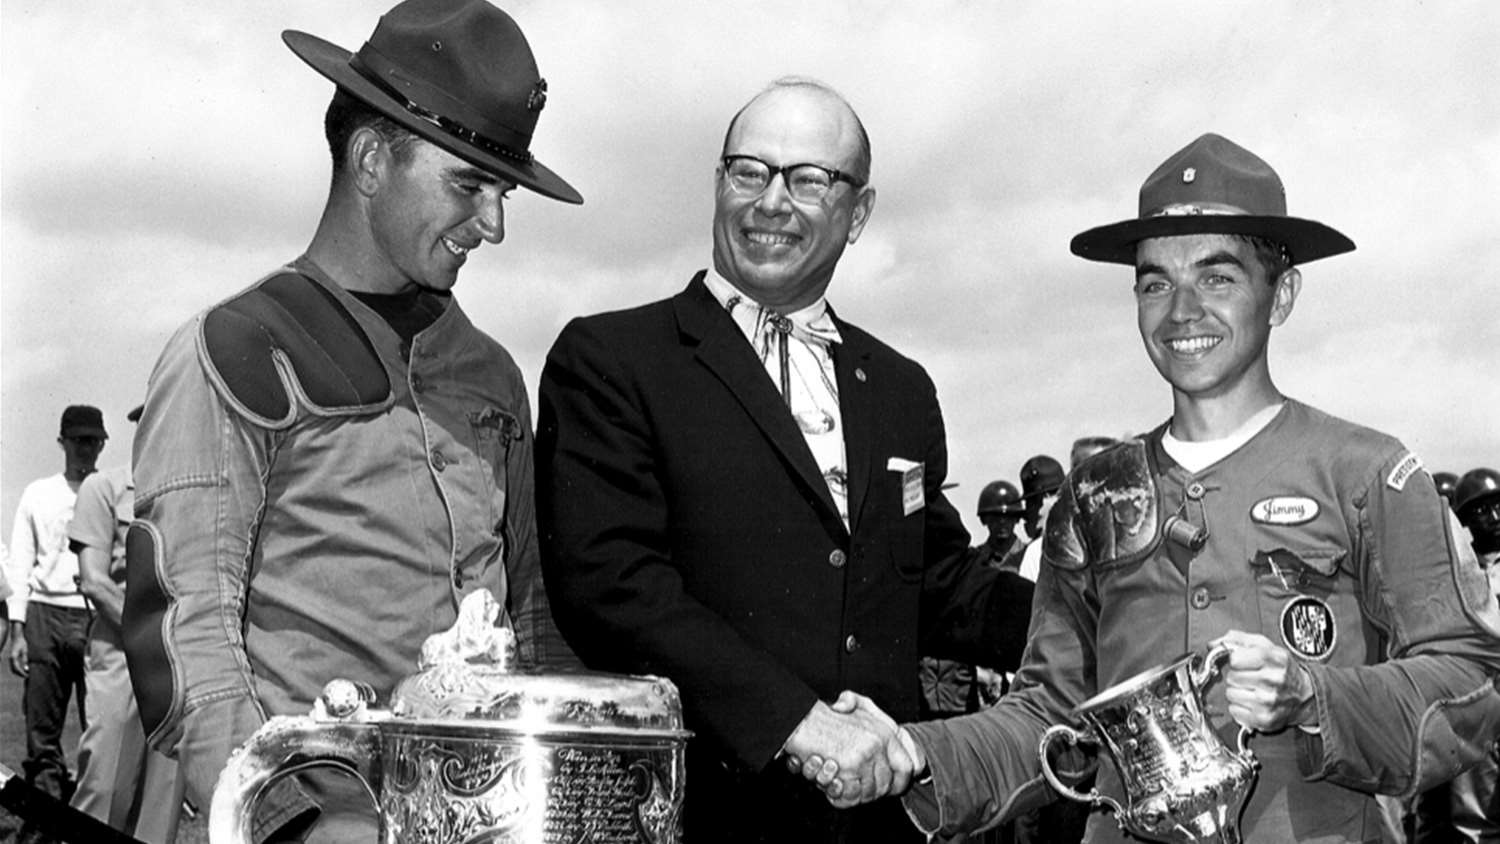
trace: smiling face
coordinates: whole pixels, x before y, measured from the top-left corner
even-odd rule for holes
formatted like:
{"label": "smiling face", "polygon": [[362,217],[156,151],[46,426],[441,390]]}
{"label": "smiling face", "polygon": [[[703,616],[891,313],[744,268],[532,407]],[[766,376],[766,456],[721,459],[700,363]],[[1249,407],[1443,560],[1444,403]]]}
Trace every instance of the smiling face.
{"label": "smiling face", "polygon": [[[807,306],[823,295],[845,246],[856,241],[874,205],[874,190],[838,181],[822,200],[813,204],[792,200],[782,176],[773,177],[765,189],[755,196],[739,192],[716,170],[716,203],[713,227],[715,270],[739,290],[763,305],[786,314]],[[775,167],[808,163],[846,172],[853,168],[859,143],[855,117],[836,96],[815,88],[801,86],[775,88],[754,99],[740,114],[726,140],[724,154],[753,156]]]}
{"label": "smiling face", "polygon": [[1212,234],[1156,238],[1143,241],[1137,247],[1135,294],[1138,308],[1138,327],[1151,360],[1164,379],[1172,385],[1179,410],[1184,403],[1229,402],[1254,412],[1278,397],[1267,369],[1267,346],[1271,327],[1281,324],[1290,313],[1301,283],[1296,269],[1285,270],[1273,283],[1250,242],[1227,235]]}
{"label": "smiling face", "polygon": [[373,153],[380,157],[371,163],[368,214],[370,235],[375,253],[372,257],[382,292],[396,292],[413,284],[433,290],[446,291],[452,288],[469,252],[483,242],[498,243],[504,238],[503,200],[515,186],[425,141],[416,138],[399,154],[384,143]]}

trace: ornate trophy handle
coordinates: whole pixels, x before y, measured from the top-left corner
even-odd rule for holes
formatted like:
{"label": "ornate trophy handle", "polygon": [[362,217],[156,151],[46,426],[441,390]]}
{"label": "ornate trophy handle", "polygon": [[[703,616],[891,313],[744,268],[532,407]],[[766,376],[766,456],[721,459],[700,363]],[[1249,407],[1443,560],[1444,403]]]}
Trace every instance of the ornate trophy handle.
{"label": "ornate trophy handle", "polygon": [[1097,740],[1085,733],[1080,732],[1066,725],[1055,725],[1045,731],[1039,743],[1038,752],[1042,774],[1050,785],[1060,794],[1075,801],[1089,804],[1093,807],[1105,806],[1111,810],[1118,819],[1124,817],[1124,809],[1116,800],[1092,788],[1088,794],[1081,793],[1064,784],[1056,775],[1051,766],[1048,755],[1049,748],[1059,737],[1071,745],[1076,745],[1082,741],[1098,744]]}
{"label": "ornate trophy handle", "polygon": [[1190,678],[1195,691],[1204,687],[1217,675],[1230,655],[1230,650],[1228,646],[1222,643],[1213,647],[1200,658],[1195,657],[1190,667]]}
{"label": "ornate trophy handle", "polygon": [[380,743],[378,726],[365,720],[379,713],[365,713],[363,706],[349,711],[329,703],[330,695],[347,691],[334,681],[326,688],[311,716],[274,716],[231,755],[213,793],[209,819],[209,838],[212,844],[250,844],[252,821],[260,800],[278,780],[310,768],[329,767],[349,772],[359,779],[378,807],[377,793],[381,785]]}
{"label": "ornate trophy handle", "polygon": [[[1195,658],[1194,664],[1190,666],[1190,679],[1196,693],[1218,674],[1229,657],[1230,648],[1222,643],[1212,648],[1202,656],[1201,661]],[[1249,738],[1255,731],[1242,725],[1238,731],[1237,743],[1239,754],[1244,760],[1251,761],[1255,759],[1248,745]]]}

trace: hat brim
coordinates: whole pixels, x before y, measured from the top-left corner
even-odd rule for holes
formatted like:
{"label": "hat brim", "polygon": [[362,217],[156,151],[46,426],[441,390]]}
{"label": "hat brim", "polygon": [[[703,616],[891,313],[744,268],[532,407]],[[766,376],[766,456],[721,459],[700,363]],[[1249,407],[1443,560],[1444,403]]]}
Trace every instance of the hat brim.
{"label": "hat brim", "polygon": [[405,106],[367,80],[350,66],[351,52],[317,37],[300,31],[288,30],[282,33],[283,42],[300,58],[315,70],[349,93],[429,142],[487,171],[514,181],[519,185],[547,197],[573,204],[581,204],[584,200],[575,189],[550,169],[535,160],[526,165],[494,155],[453,136],[408,111]]}
{"label": "hat brim", "polygon": [[65,438],[70,437],[80,437],[84,436],[97,437],[103,439],[108,439],[107,433],[102,427],[86,425],[75,425],[60,430],[60,436]]}
{"label": "hat brim", "polygon": [[1135,266],[1138,242],[1151,238],[1200,234],[1235,234],[1259,236],[1282,244],[1288,249],[1293,263],[1297,265],[1355,250],[1355,244],[1347,237],[1333,228],[1315,221],[1294,217],[1227,214],[1195,214],[1191,215],[1169,215],[1132,219],[1090,229],[1074,237],[1069,245],[1072,253],[1088,260]]}

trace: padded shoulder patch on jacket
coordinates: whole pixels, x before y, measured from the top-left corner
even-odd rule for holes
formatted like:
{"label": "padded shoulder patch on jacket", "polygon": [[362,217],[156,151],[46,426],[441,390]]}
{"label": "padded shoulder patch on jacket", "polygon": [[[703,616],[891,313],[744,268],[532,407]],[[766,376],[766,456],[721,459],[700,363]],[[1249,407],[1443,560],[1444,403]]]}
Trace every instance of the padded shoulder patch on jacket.
{"label": "padded shoulder patch on jacket", "polygon": [[1043,551],[1045,558],[1064,568],[1079,568],[1086,564],[1105,566],[1130,562],[1153,550],[1159,541],[1161,519],[1157,488],[1147,453],[1149,445],[1141,440],[1130,440],[1099,453],[1080,464],[1070,475],[1048,521]]}
{"label": "padded shoulder patch on jacket", "polygon": [[372,343],[352,315],[327,291],[301,274],[289,272],[274,276],[210,310],[203,320],[202,341],[207,363],[227,400],[248,417],[270,428],[286,427],[295,417],[293,382],[317,414],[348,415],[380,409],[391,400],[391,386],[384,367]]}
{"label": "padded shoulder patch on jacket", "polygon": [[136,521],[127,532],[127,578],[123,612],[123,644],[133,676],[146,679],[143,683],[133,684],[142,725],[155,748],[171,747],[175,742],[168,724],[174,712],[181,713],[184,690],[173,667],[168,644],[169,636],[166,616],[172,602],[160,578],[159,541],[154,528],[149,523]]}

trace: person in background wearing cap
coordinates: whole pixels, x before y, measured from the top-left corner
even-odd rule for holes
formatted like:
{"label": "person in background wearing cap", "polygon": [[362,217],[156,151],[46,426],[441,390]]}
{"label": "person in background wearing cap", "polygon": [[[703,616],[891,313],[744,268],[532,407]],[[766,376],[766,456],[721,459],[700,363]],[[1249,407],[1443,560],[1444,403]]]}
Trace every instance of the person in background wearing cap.
{"label": "person in background wearing cap", "polygon": [[1456,486],[1459,479],[1457,475],[1450,472],[1441,471],[1431,473],[1435,487],[1439,494],[1452,509],[1453,506],[1453,498]]}
{"label": "person in background wearing cap", "polygon": [[[324,684],[335,677],[367,682],[381,701],[415,668],[423,640],[454,625],[462,598],[485,589],[499,600],[522,667],[577,664],[551,622],[537,561],[530,406],[521,374],[507,350],[471,323],[451,291],[472,250],[503,241],[505,198],[518,186],[564,202],[581,203],[579,193],[534,158],[528,145],[550,93],[522,31],[508,15],[482,0],[407,0],[383,15],[356,55],[310,34],[288,30],[282,38],[294,53],[337,86],[324,120],[334,173],[322,218],[305,253],[190,321],[169,341],[152,375],[135,444],[136,522],[131,527],[125,600],[126,652],[143,723],[153,745],[177,754],[191,803],[204,808],[229,754],[272,715],[307,713]],[[253,831],[258,838],[299,834],[320,809],[312,840],[372,840],[377,825],[368,798],[353,778],[313,771],[278,784],[262,803]]]}
{"label": "person in background wearing cap", "polygon": [[859,713],[836,715],[828,704],[847,683],[903,717],[917,716],[920,645],[943,657],[1012,668],[1022,642],[1030,583],[968,561],[969,536],[941,489],[948,468],[944,429],[933,383],[920,366],[832,313],[824,296],[841,255],[861,235],[874,207],[868,136],[846,100],[821,82],[796,77],[777,80],[730,120],[716,170],[711,264],[670,300],[569,322],[549,353],[539,386],[538,503],[544,566],[559,625],[586,663],[603,670],[665,674],[679,686],[691,739],[687,747],[686,840],[708,842],[920,842],[894,800],[839,812],[787,765],[816,750],[862,770],[872,791],[891,775],[883,748],[896,724]]}
{"label": "person in background wearing cap", "polygon": [[1451,499],[1453,508],[1461,524],[1469,531],[1473,548],[1478,555],[1482,566],[1489,570],[1492,583],[1497,587],[1495,591],[1500,592],[1500,578],[1496,572],[1500,559],[1500,471],[1480,466],[1467,472],[1454,483]]}
{"label": "person in background wearing cap", "polygon": [[[974,711],[993,702],[1006,689],[1006,675],[984,666],[978,666],[961,661],[924,656],[919,667],[923,699],[922,718],[952,716]],[[1021,492],[1012,484],[1001,479],[986,484],[978,496],[977,515],[987,531],[986,540],[972,550],[972,564],[990,566],[1003,571],[1018,572],[1024,545],[1015,531],[1024,514]]]}
{"label": "person in background wearing cap", "polygon": [[85,710],[84,664],[90,615],[85,597],[78,588],[78,557],[68,548],[67,530],[81,483],[92,473],[107,438],[101,410],[89,405],[70,405],[62,413],[58,442],[64,454],[64,471],[29,483],[18,501],[5,573],[11,593],[7,601],[10,632],[9,666],[14,673],[25,678],[23,704],[27,735],[27,755],[22,767],[27,781],[50,795],[66,801],[74,788],[61,743],[69,700],[76,694],[81,715]]}
{"label": "person in background wearing cap", "polygon": [[1024,545],[1015,530],[1025,517],[1025,505],[1020,490],[1007,481],[997,480],[989,483],[982,489],[978,499],[977,515],[987,531],[986,540],[978,548],[980,563],[1015,572],[1020,566],[1020,552]]}
{"label": "person in background wearing cap", "polygon": [[1040,569],[1040,542],[1043,526],[1065,477],[1062,467],[1055,459],[1047,455],[1035,455],[1024,462],[1020,470],[1024,510],[1023,527],[1026,545],[1023,551],[1019,570],[1021,575],[1035,582]]}
{"label": "person in background wearing cap", "polygon": [[[1500,792],[1497,788],[1497,777],[1500,773],[1500,737],[1492,736],[1493,743],[1485,759],[1449,782],[1420,794],[1413,808],[1411,841],[1415,844],[1447,844],[1451,842],[1500,842]],[[1447,496],[1462,527],[1468,532],[1471,546],[1488,578],[1491,590],[1500,596],[1500,472],[1482,467],[1470,470],[1461,477],[1453,476]],[[1442,491],[1441,472],[1433,475]]]}
{"label": "person in background wearing cap", "polygon": [[[69,805],[149,844],[174,841],[182,789],[175,761],[146,746],[121,642],[121,616],[124,594],[126,533],[134,514],[134,487],[129,462],[91,474],[80,485],[68,533],[69,548],[77,555],[80,573],[79,587],[94,611],[84,671],[90,718],[78,744],[78,784]],[[143,408],[137,407],[126,416],[133,423],[139,420]]]}
{"label": "person in background wearing cap", "polygon": [[[1071,243],[1075,255],[1133,267],[1138,327],[1149,357],[1172,390],[1172,416],[1158,428],[1085,460],[1071,473],[1049,518],[1026,656],[1012,691],[991,710],[948,721],[906,725],[897,734],[902,753],[928,781],[906,795],[906,805],[923,830],[956,831],[995,823],[1044,792],[1035,751],[1044,728],[1068,721],[1073,706],[1184,651],[1202,652],[1221,642],[1230,652],[1220,678],[1207,688],[1205,706],[1211,725],[1231,746],[1241,725],[1255,732],[1249,743],[1260,768],[1240,821],[1245,841],[1349,842],[1379,840],[1384,822],[1374,794],[1408,795],[1449,778],[1482,758],[1500,721],[1500,694],[1493,685],[1500,666],[1500,610],[1473,558],[1456,548],[1443,504],[1418,458],[1392,437],[1330,416],[1278,392],[1266,364],[1269,334],[1288,320],[1302,285],[1300,265],[1354,249],[1352,241],[1324,224],[1288,216],[1281,181],[1264,160],[1212,133],[1174,154],[1143,184],[1139,218],[1083,232]],[[1108,812],[1094,812],[1085,840],[1124,841],[1125,835]],[[1098,766],[1098,790],[1124,801],[1117,771],[1108,762]]]}

